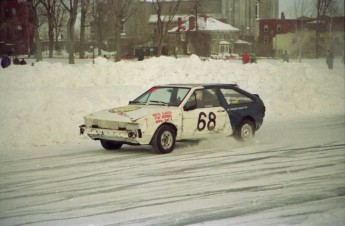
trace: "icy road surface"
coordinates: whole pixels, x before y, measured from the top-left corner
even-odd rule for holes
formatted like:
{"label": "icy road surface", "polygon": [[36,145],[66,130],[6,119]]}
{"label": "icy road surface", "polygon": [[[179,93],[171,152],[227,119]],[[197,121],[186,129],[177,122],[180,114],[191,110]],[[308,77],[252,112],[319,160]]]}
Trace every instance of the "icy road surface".
{"label": "icy road surface", "polygon": [[129,225],[186,225],[190,224],[211,225],[345,225],[345,116],[333,117],[284,122],[265,122],[252,143],[241,143],[233,139],[204,141],[197,143],[178,143],[174,152],[167,155],[157,155],[152,153],[149,146],[136,147],[126,146],[120,151],[111,152],[103,150],[98,142],[81,139],[81,143],[17,151],[1,150],[0,167],[0,225]]}

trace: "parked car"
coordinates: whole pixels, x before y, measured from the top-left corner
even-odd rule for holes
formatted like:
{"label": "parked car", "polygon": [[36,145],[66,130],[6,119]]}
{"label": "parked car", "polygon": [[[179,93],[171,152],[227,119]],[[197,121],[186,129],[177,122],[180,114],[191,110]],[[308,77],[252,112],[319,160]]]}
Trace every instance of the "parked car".
{"label": "parked car", "polygon": [[257,94],[252,94],[239,88],[236,84],[171,84],[167,85],[154,86],[134,100],[129,102],[128,106],[113,108],[90,114],[85,116],[85,125],[80,125],[80,130],[81,134],[87,134],[92,140],[100,140],[102,146],[106,149],[120,149],[123,144],[138,145],[152,145],[153,150],[159,153],[169,153],[173,151],[175,146],[175,141],[204,139],[222,136],[227,137],[232,135],[241,140],[249,140],[262,125],[265,114],[265,107],[263,102]]}

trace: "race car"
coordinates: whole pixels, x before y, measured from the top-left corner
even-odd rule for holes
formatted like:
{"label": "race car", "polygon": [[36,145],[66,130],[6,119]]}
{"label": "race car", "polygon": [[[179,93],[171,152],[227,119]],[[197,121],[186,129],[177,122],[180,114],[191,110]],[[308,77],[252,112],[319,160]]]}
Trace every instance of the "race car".
{"label": "race car", "polygon": [[261,127],[265,113],[265,106],[259,95],[250,93],[241,89],[235,84],[171,84],[165,85],[154,86],[132,101],[126,106],[109,109],[87,115],[84,118],[85,124],[80,126],[80,134],[87,134],[92,140],[99,140],[104,149],[111,150],[120,149],[123,144],[136,145],[151,145],[154,151],[162,154],[171,153],[174,149],[176,141],[191,140],[197,140],[223,136],[223,137],[234,136],[238,139],[246,141],[252,138],[257,130]]}

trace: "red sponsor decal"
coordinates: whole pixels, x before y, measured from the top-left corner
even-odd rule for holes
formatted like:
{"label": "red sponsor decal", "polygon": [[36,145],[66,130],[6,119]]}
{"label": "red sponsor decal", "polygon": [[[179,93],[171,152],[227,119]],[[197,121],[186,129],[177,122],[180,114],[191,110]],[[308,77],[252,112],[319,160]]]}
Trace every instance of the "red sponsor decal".
{"label": "red sponsor decal", "polygon": [[154,117],[156,123],[161,123],[169,121],[173,120],[172,119],[172,112],[170,111],[165,111],[167,112],[155,113],[151,115]]}

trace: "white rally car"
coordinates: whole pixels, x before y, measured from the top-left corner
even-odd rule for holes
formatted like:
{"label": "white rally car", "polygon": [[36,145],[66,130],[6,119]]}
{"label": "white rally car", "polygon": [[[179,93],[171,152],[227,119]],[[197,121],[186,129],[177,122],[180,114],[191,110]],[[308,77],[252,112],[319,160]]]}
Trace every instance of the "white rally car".
{"label": "white rally car", "polygon": [[109,150],[121,148],[123,144],[138,145],[150,144],[157,153],[169,153],[173,151],[176,141],[187,140],[193,140],[209,138],[216,136],[227,136],[234,135],[238,138],[244,140],[250,139],[262,124],[265,113],[265,107],[258,95],[249,93],[241,89],[237,85],[231,84],[171,84],[152,87],[147,91],[134,100],[129,102],[128,106],[114,108],[102,111],[85,116],[85,124],[80,126],[80,134],[87,134],[92,140],[99,140],[104,148]]}

